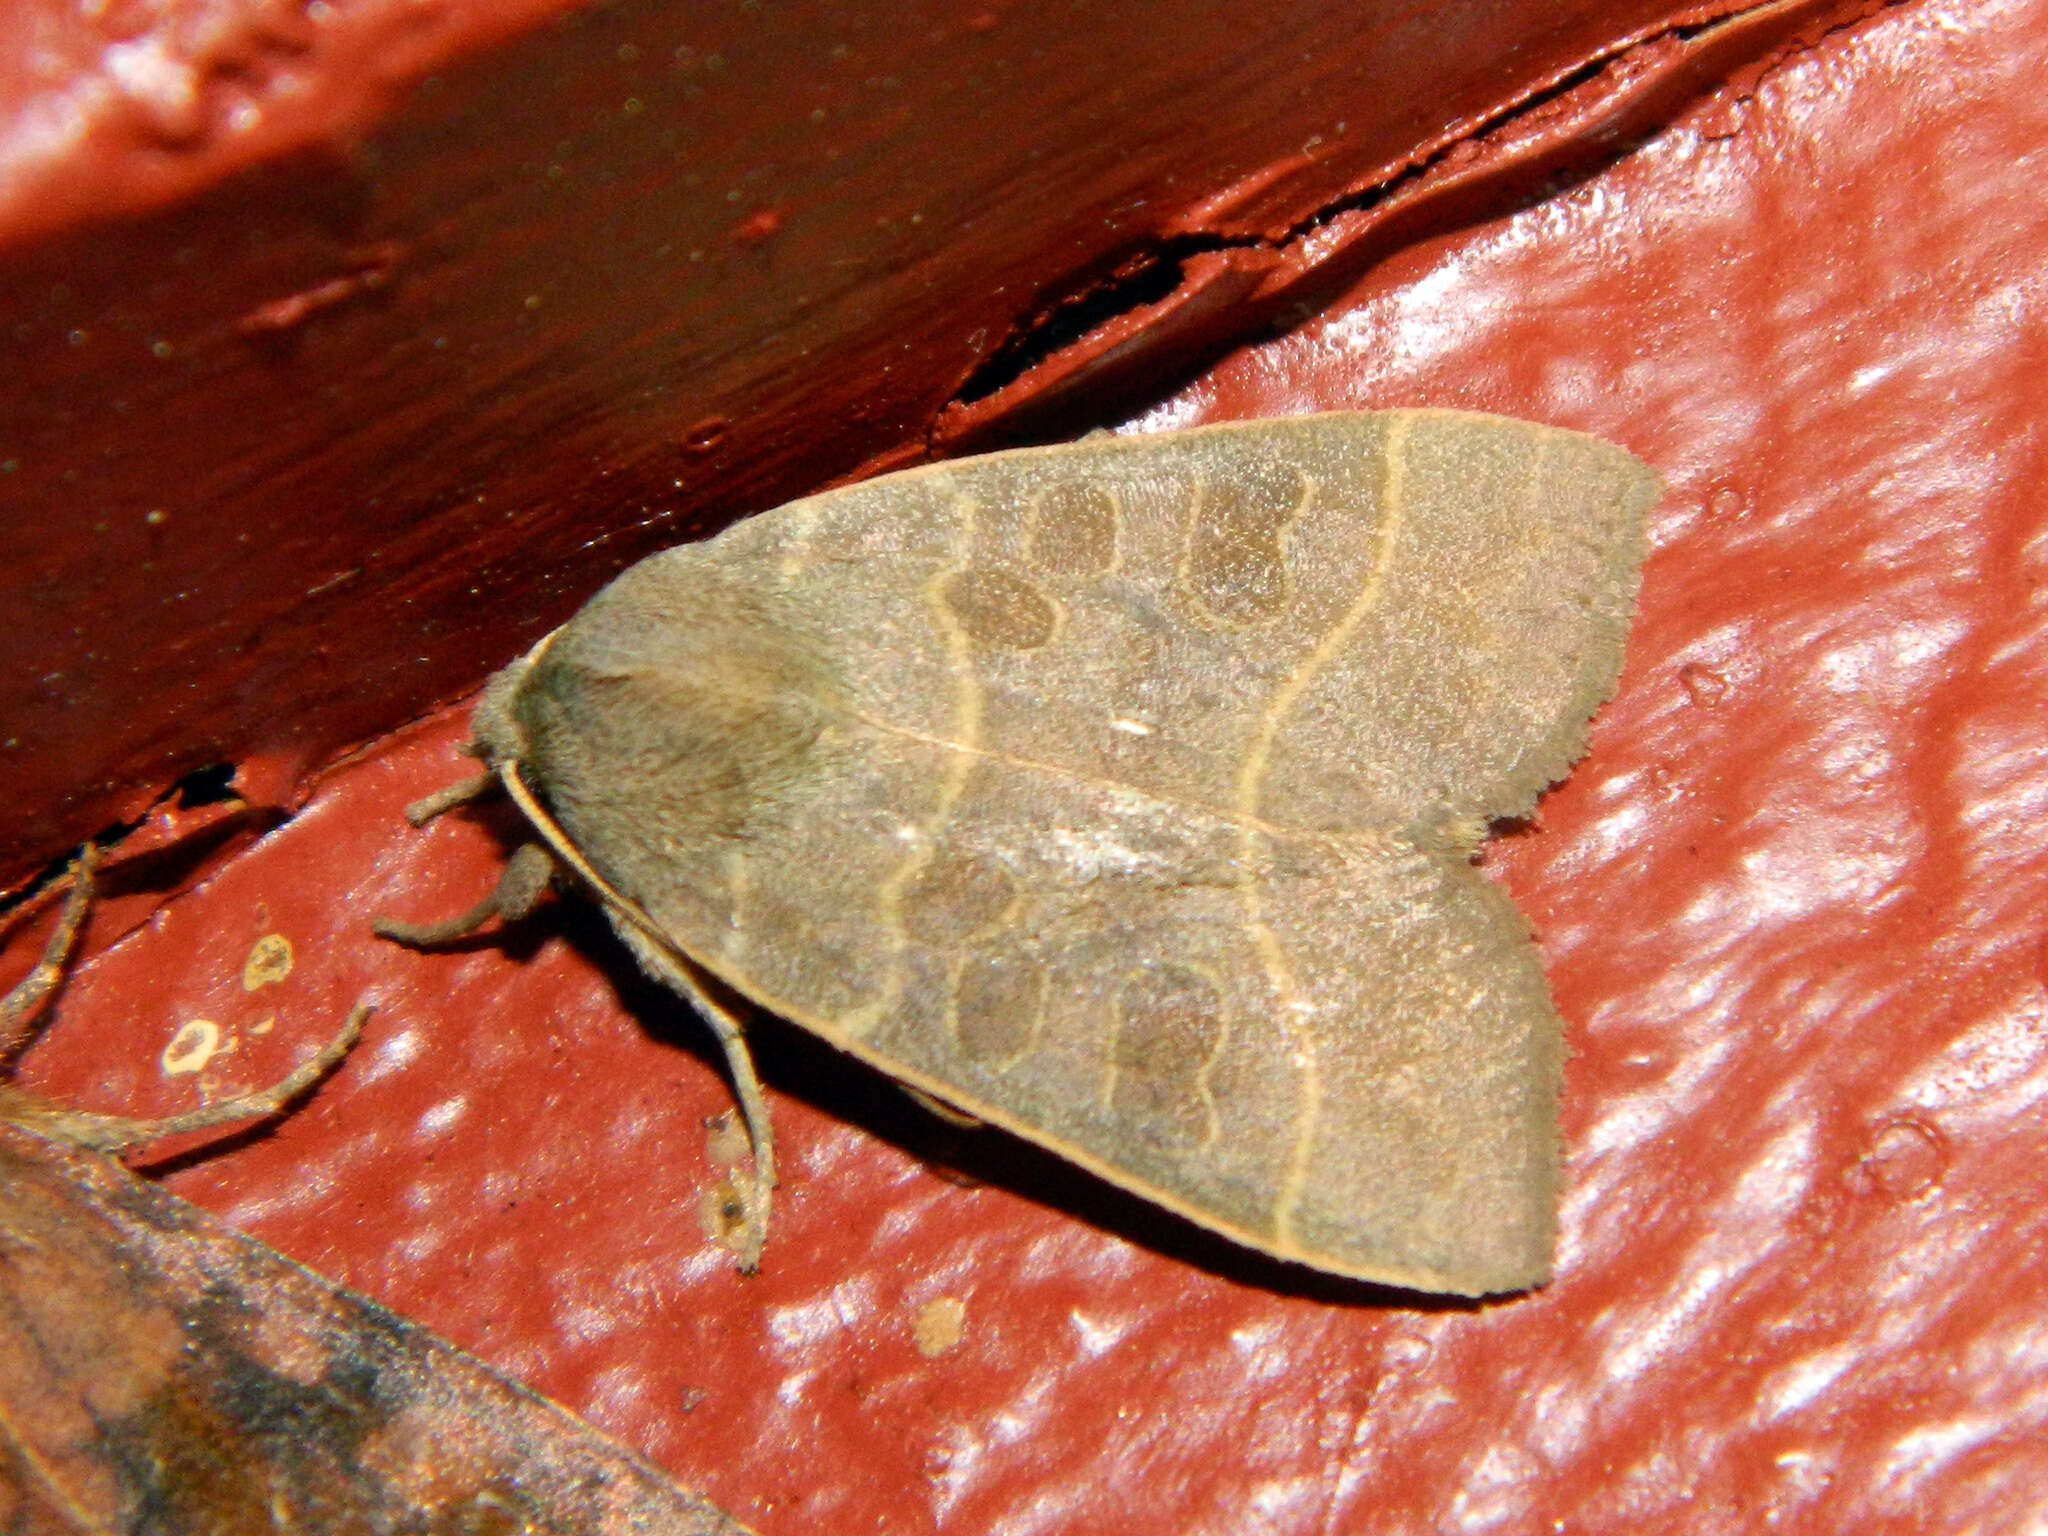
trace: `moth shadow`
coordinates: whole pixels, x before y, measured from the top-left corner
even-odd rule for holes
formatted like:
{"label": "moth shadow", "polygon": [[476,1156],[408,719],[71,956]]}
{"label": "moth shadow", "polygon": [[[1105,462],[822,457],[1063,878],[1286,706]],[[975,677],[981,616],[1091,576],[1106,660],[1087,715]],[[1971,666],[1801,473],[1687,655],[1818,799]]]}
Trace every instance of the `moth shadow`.
{"label": "moth shadow", "polygon": [[[936,1177],[959,1185],[996,1187],[1237,1285],[1334,1306],[1428,1312],[1476,1312],[1504,1298],[1442,1296],[1333,1275],[1263,1255],[1181,1218],[1070,1163],[1056,1154],[994,1126],[956,1126],[928,1110],[886,1074],[838,1050],[800,1027],[741,1000],[751,1051],[763,1083],[916,1158]],[[722,1076],[724,1063],[707,1030],[686,1002],[643,974],[594,905],[562,901],[552,910],[548,929],[560,932],[603,968],[620,1002],[652,1036],[692,1053]]]}

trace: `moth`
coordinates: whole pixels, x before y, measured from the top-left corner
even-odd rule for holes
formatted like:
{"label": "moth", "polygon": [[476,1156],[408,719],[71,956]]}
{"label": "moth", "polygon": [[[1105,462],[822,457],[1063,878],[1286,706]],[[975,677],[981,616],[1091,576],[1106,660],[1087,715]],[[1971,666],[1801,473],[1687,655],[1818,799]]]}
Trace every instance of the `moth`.
{"label": "moth", "polygon": [[1546,1280],[1555,1226],[1562,1033],[1526,922],[1472,862],[1492,820],[1522,817],[1584,751],[1586,721],[1616,686],[1659,478],[1622,449],[1574,432],[1454,410],[1319,414],[1014,451],[915,469],[795,502],[637,564],[490,682],[472,722],[486,772],[412,808],[417,821],[502,783],[543,840],[516,853],[496,894],[452,923],[380,925],[387,936],[428,943],[525,910],[558,870],[593,890],[642,966],[696,1004],[724,1046],[756,1155],[744,1260],[758,1256],[774,1174],[770,1127],[728,991],[784,1016],[940,1104],[1033,1141],[1186,1218],[1268,1254],[1345,1276],[1428,1291],[1485,1295]]}

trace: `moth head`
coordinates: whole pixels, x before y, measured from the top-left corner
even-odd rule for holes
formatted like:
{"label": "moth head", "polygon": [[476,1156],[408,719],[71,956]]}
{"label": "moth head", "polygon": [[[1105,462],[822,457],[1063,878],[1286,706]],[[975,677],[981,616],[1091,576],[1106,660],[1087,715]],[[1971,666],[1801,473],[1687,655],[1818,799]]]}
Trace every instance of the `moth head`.
{"label": "moth head", "polygon": [[524,759],[527,755],[526,734],[519,721],[515,705],[517,694],[535,659],[554,637],[552,632],[525,655],[500,670],[492,676],[472,717],[473,741],[468,750],[494,769],[511,760]]}
{"label": "moth head", "polygon": [[501,774],[515,760],[520,781],[556,815],[577,845],[595,856],[608,843],[695,849],[738,836],[803,795],[821,767],[819,737],[844,709],[842,685],[833,665],[775,592],[706,559],[698,547],[686,546],[641,564],[592,600],[580,613],[491,680],[474,716],[475,752]]}

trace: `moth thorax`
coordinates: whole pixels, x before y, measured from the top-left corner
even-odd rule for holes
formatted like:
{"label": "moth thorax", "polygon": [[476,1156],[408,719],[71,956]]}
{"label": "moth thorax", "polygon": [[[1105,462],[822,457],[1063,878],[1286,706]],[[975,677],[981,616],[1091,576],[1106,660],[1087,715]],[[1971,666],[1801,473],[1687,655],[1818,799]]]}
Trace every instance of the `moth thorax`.
{"label": "moth thorax", "polygon": [[708,851],[724,840],[748,837],[806,795],[821,769],[817,748],[827,720],[836,714],[837,689],[807,650],[774,631],[753,630],[742,643],[719,647],[642,633],[629,648],[602,633],[580,636],[573,624],[533,662],[512,692],[510,718],[523,747],[523,773],[586,852],[601,859],[606,848],[657,847],[671,854]]}

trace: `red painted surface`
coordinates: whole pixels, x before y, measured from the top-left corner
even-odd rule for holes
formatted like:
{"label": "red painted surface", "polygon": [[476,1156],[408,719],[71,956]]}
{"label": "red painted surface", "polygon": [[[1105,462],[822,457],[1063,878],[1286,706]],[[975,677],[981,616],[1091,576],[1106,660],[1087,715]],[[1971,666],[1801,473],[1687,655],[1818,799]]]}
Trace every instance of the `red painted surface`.
{"label": "red painted surface", "polygon": [[[701,1121],[727,1104],[696,1025],[635,974],[590,910],[561,904],[514,931],[423,958],[369,940],[369,913],[442,914],[492,880],[509,820],[459,817],[415,835],[398,806],[465,770],[457,715],[389,739],[324,782],[308,808],[91,963],[28,1074],[44,1090],[138,1113],[188,1102],[191,1079],[162,1080],[159,1056],[177,1026],[203,1015],[238,1046],[214,1068],[223,1087],[272,1077],[363,993],[380,1007],[357,1059],[277,1132],[169,1171],[170,1186],[559,1396],[767,1533],[848,1529],[1490,1532],[2023,1531],[2048,1520],[2047,1116],[2048,812],[2044,303],[2048,226],[2034,171],[2048,144],[2048,2],[1920,0],[1828,37],[1743,91],[1720,94],[1617,165],[1515,215],[1403,252],[1291,334],[1236,352],[1147,416],[1144,426],[1347,405],[1444,404],[1512,411],[1619,439],[1668,476],[1625,679],[1577,773],[1486,858],[1534,919],[1575,1051],[1566,1088],[1568,1191],[1556,1283],[1476,1308],[1344,1286],[1240,1256],[1000,1135],[954,1132],[786,1025],[757,1028],[787,1177],[765,1269],[746,1280],[698,1232],[695,1203],[713,1180]],[[927,1359],[911,1337],[919,1309],[940,1296],[966,1304],[963,1342]],[[239,980],[250,944],[275,930],[297,947],[292,977],[253,994]]]}

